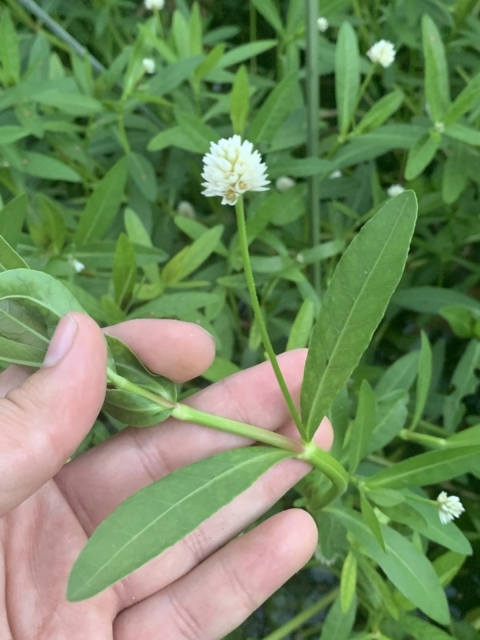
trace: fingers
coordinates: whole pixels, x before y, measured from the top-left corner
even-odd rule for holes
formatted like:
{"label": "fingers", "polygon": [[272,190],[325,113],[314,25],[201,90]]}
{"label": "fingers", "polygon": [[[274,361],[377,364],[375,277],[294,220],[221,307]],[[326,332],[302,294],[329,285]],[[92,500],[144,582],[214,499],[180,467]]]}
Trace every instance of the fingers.
{"label": "fingers", "polygon": [[[87,532],[91,532],[119,503],[144,486],[179,468],[224,450],[249,444],[244,438],[173,420],[169,420],[154,428],[125,430],[107,442],[91,450],[65,467],[56,479],[66,494]],[[269,363],[262,364],[238,373],[226,380],[213,385],[188,400],[197,408],[230,418],[251,423],[273,431],[289,422],[289,412]],[[301,380],[305,357],[305,351],[293,351],[280,355],[279,361],[288,386],[297,396]],[[326,422],[323,429],[328,433],[330,426]],[[94,501],[90,500],[92,495],[98,498]]]}
{"label": "fingers", "polygon": [[275,515],[247,534],[234,540],[200,565],[189,574],[163,590],[120,614],[114,622],[114,632],[116,640],[136,640],[140,635],[143,640],[155,640],[160,637],[170,640],[213,640],[220,639],[237,627],[274,592],[307,562],[313,553],[317,542],[317,530],[313,519],[304,511],[292,510]]}
{"label": "fingers", "polygon": [[178,383],[187,381],[203,373],[211,364],[215,356],[215,344],[212,336],[196,324],[174,320],[139,319],[125,322],[105,329],[104,332],[123,341],[135,352],[137,356],[149,369]]}
{"label": "fingers", "polygon": [[19,368],[11,368],[1,380],[6,396],[0,399],[0,467],[2,471],[2,490],[0,494],[0,515],[4,514],[27,498],[55,474],[76,449],[91,427],[102,405],[105,391],[106,365],[106,351],[104,338],[99,328],[93,320],[83,314],[73,313],[61,319],[53,337],[42,368],[25,379]]}

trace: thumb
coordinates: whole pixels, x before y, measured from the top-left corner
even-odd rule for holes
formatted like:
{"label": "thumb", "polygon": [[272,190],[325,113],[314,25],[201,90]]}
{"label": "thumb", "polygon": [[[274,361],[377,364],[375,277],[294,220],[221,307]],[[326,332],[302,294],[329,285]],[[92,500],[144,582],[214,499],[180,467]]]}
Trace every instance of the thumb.
{"label": "thumb", "polygon": [[0,468],[2,472],[2,482],[0,488],[0,516],[5,514],[27,498],[54,476],[73,453],[91,428],[103,403],[106,385],[106,348],[105,339],[98,325],[88,316],[78,313],[70,313],[60,320],[48,349],[42,368],[29,377],[20,387],[10,390],[0,401]]}

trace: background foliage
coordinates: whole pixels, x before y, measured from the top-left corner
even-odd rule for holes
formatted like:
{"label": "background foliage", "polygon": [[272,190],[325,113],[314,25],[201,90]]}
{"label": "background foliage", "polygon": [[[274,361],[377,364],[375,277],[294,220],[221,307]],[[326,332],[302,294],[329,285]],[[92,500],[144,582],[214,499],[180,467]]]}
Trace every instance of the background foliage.
{"label": "background foliage", "polygon": [[[264,359],[259,333],[252,316],[241,268],[233,210],[201,196],[201,157],[213,140],[236,133],[245,134],[264,155],[273,185],[269,192],[251,196],[247,209],[253,268],[276,351],[305,346],[321,299],[311,282],[311,265],[321,265],[323,288],[350,239],[388,197],[387,190],[394,183],[414,190],[419,201],[419,218],[405,275],[374,341],[332,409],[336,455],[365,476],[415,455],[440,450],[446,437],[452,449],[480,446],[480,411],[477,374],[480,358],[479,246],[480,122],[480,3],[476,0],[319,0],[319,12],[331,26],[319,35],[320,111],[320,158],[307,156],[308,75],[305,71],[305,6],[303,0],[168,2],[159,15],[146,12],[140,3],[125,0],[43,1],[38,4],[103,65],[79,55],[15,0],[0,1],[0,232],[29,266],[60,278],[101,325],[139,317],[170,317],[197,322],[215,336],[218,357],[205,376],[182,390],[186,393]],[[312,562],[231,638],[377,638],[408,639],[478,638],[480,577],[471,552],[479,551],[479,455],[453,457],[448,472],[428,469],[408,485],[391,483],[347,495],[343,502],[317,515],[322,541]],[[415,495],[435,498],[442,489],[460,496],[467,510],[459,525],[440,526],[435,510],[415,501]],[[307,181],[316,180],[320,189],[322,243],[311,247],[307,213]],[[394,42],[398,54],[391,68],[373,68],[365,53],[381,37]],[[276,508],[300,503],[315,514],[314,487],[323,480],[313,474]],[[360,456],[343,447],[361,420],[372,429]],[[101,416],[82,448],[87,448],[110,436],[119,425]],[[442,628],[441,596],[428,600],[440,584],[447,587],[452,622]],[[281,625],[304,609],[311,616],[292,631]],[[286,191],[276,190],[274,180],[287,174],[298,182]],[[0,249],[2,270],[19,259]],[[156,73],[145,75],[142,59],[154,58]],[[414,615],[415,605],[431,618]],[[324,608],[334,600],[324,624]]]}

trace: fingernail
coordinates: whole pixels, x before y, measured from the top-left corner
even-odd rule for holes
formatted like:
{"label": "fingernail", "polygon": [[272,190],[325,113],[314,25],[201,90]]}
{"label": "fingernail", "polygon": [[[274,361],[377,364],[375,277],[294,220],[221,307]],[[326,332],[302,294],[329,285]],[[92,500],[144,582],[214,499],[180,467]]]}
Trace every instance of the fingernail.
{"label": "fingernail", "polygon": [[71,315],[67,314],[61,318],[54,333],[54,334],[49,346],[42,367],[49,367],[58,363],[68,352],[73,344],[74,339],[77,329],[77,325]]}

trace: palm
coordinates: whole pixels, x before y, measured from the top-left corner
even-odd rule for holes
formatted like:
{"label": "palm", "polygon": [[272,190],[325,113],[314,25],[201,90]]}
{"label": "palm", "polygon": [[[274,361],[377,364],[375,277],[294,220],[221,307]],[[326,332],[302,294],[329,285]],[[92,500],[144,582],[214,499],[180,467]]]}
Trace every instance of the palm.
{"label": "palm", "polygon": [[[68,603],[65,598],[66,584],[73,562],[94,528],[124,499],[142,487],[180,467],[224,449],[247,444],[242,439],[186,423],[169,421],[151,429],[128,429],[63,467],[55,477],[0,520],[0,590],[5,589],[6,612],[0,608],[0,636],[17,640],[108,638],[119,640],[155,638],[209,640],[222,637],[238,624],[307,560],[314,548],[317,531],[308,515],[296,510],[277,515],[246,535],[228,542],[283,495],[309,468],[301,462],[288,460],[270,471],[260,481],[180,543],[105,592],[86,602]],[[180,382],[196,376],[208,366],[212,356],[211,341],[195,330],[185,337],[185,325],[163,321],[139,321],[114,327],[108,331],[126,342],[150,368]],[[235,376],[193,396],[189,401],[197,408],[291,434],[294,430],[268,364],[264,364]],[[304,354],[298,352],[284,355],[281,367],[294,394],[298,389]],[[8,371],[0,381],[0,388],[15,405],[21,404]],[[182,344],[190,340],[189,348],[175,352],[175,331],[183,330]],[[58,442],[50,441],[50,456],[62,449],[65,434],[58,433]],[[330,444],[331,433],[327,427],[320,435],[324,448]],[[138,331],[139,322],[149,322],[148,331]],[[155,342],[162,343],[162,350],[155,350]],[[164,348],[171,343],[172,354]]]}

